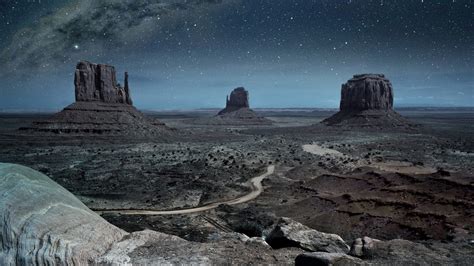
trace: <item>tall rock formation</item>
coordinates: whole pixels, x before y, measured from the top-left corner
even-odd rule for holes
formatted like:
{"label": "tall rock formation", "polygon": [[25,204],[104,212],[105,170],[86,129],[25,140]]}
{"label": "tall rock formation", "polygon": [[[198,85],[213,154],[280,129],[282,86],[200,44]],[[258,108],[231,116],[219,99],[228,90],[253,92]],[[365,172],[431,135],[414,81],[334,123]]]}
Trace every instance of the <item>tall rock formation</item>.
{"label": "tall rock formation", "polygon": [[86,134],[99,134],[136,135],[154,135],[158,133],[162,135],[169,131],[163,124],[158,121],[154,121],[146,117],[135,108],[132,104],[128,79],[128,73],[125,71],[124,80],[124,87],[117,83],[116,71],[113,66],[102,64],[96,64],[85,61],[81,61],[76,65],[74,81],[76,102],[68,106],[47,120],[35,122],[29,127],[20,128],[21,130],[51,133]]}
{"label": "tall rock formation", "polygon": [[410,123],[393,110],[393,101],[394,95],[391,82],[382,74],[361,74],[355,75],[346,83],[342,85],[340,107],[340,111],[329,118],[325,119],[322,123],[329,125],[335,125],[355,127],[403,127],[412,126]]}
{"label": "tall rock formation", "polygon": [[393,90],[391,82],[382,74],[364,74],[360,75],[356,75],[345,84],[342,84],[340,108],[341,111],[358,111],[374,109],[377,110],[392,110],[393,106]]}
{"label": "tall rock formation", "polygon": [[95,64],[85,61],[81,61],[76,66],[74,83],[75,87],[75,98],[77,102],[81,101],[85,102],[94,101],[110,103],[122,103],[132,105],[132,103],[129,92],[128,83],[128,73],[125,71],[125,88],[122,88],[117,82],[115,67],[102,64]]}
{"label": "tall rock formation", "polygon": [[224,124],[247,125],[260,125],[271,124],[272,121],[256,114],[249,106],[249,92],[242,87],[238,87],[231,92],[230,96],[227,96],[226,103],[226,107],[219,112],[215,118],[208,122],[215,124]]}
{"label": "tall rock formation", "polygon": [[225,109],[221,110],[218,114],[222,114],[235,111],[242,108],[249,108],[249,96],[248,91],[244,89],[246,88],[240,87],[238,87],[231,92],[230,96],[231,97],[227,96]]}

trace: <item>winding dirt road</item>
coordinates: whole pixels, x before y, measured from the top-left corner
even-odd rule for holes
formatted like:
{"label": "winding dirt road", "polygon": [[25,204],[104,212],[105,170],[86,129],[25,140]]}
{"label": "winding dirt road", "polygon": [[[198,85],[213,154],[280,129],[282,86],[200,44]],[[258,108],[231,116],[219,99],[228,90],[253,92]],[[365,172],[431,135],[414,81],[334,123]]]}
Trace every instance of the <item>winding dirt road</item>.
{"label": "winding dirt road", "polygon": [[182,214],[186,214],[200,212],[217,208],[220,204],[234,205],[247,202],[252,200],[259,196],[263,192],[263,188],[262,183],[263,179],[274,173],[275,167],[272,165],[267,167],[266,173],[251,179],[250,183],[252,190],[251,192],[235,199],[225,201],[217,202],[202,206],[193,208],[186,209],[170,210],[151,210],[129,209],[118,209],[96,210],[94,211],[100,214],[111,213],[116,213],[126,215],[163,215]]}

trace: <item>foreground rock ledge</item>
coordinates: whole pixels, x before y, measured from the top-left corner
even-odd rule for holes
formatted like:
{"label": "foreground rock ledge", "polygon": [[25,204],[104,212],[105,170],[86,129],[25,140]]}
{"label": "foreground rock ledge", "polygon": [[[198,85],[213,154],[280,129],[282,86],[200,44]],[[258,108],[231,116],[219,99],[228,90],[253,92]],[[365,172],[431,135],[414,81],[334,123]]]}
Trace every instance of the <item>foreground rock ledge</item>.
{"label": "foreground rock ledge", "polygon": [[218,239],[213,242],[205,243],[190,242],[175,236],[148,230],[131,233],[126,232],[109,223],[88,208],[69,192],[41,173],[24,166],[0,163],[0,218],[2,222],[0,226],[1,238],[0,265],[130,265],[222,265],[231,263],[238,265],[251,264],[259,260],[269,264],[290,264],[298,254],[298,250],[274,251],[265,247],[261,240],[250,239],[239,233],[221,233]]}
{"label": "foreground rock ledge", "polygon": [[127,233],[112,225],[90,210],[72,194],[42,174],[29,168],[17,165],[0,163],[0,206],[2,241],[2,249],[0,255],[0,265],[44,265],[69,264],[82,265],[90,263],[103,254],[116,242],[123,238]]}
{"label": "foreground rock ledge", "polygon": [[349,252],[349,247],[340,236],[334,234],[330,234],[317,231],[297,222],[283,216],[277,223],[273,230],[269,234],[266,238],[266,240],[273,248],[294,247],[298,247],[310,251],[317,251],[338,253],[342,253],[344,254]]}

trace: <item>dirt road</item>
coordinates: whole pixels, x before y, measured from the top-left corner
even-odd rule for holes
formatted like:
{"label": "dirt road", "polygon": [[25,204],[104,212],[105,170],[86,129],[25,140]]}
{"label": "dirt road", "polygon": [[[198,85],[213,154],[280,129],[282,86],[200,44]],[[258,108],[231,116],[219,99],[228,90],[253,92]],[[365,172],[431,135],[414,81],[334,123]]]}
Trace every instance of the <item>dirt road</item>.
{"label": "dirt road", "polygon": [[186,214],[200,212],[217,208],[220,204],[234,205],[247,202],[252,200],[259,196],[263,192],[263,188],[262,183],[263,179],[274,173],[275,167],[272,165],[267,167],[267,171],[263,174],[253,178],[250,181],[250,183],[252,190],[251,192],[235,199],[224,201],[217,202],[202,206],[193,208],[186,209],[172,210],[151,210],[129,209],[117,209],[99,210],[95,210],[98,214],[112,213],[116,213],[126,215],[161,215],[182,214]]}

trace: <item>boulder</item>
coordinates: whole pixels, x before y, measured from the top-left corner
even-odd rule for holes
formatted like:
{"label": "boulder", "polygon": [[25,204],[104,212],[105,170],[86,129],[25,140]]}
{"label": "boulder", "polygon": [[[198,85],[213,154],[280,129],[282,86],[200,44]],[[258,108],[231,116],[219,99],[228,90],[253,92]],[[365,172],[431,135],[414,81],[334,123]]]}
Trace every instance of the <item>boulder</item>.
{"label": "boulder", "polygon": [[[374,263],[383,263],[390,262],[397,265],[421,265],[446,264],[452,261],[449,254],[445,253],[447,249],[443,249],[443,252],[429,248],[423,244],[401,239],[395,239],[387,241],[383,241],[366,237],[355,239],[351,249],[350,254]],[[466,256],[466,259],[472,261],[472,257],[468,259]]]}
{"label": "boulder", "polygon": [[379,241],[381,240],[373,239],[368,237],[364,237],[362,238],[357,238],[353,243],[351,247],[350,254],[357,257],[363,257],[368,255],[374,247],[375,243],[381,242]]}
{"label": "boulder", "polygon": [[107,251],[111,245],[124,237],[127,233],[112,225],[90,210],[72,194],[41,173],[26,167],[17,165],[0,163],[0,204],[1,234],[0,265],[88,265]]}
{"label": "boulder", "polygon": [[368,265],[370,264],[365,262],[360,259],[347,255],[343,253],[336,253],[316,252],[311,253],[304,253],[297,256],[295,260],[295,265],[298,266],[345,266]]}
{"label": "boulder", "polygon": [[319,251],[335,253],[349,253],[349,247],[340,236],[334,234],[330,234],[317,231],[297,222],[285,217],[282,217],[265,239],[268,244],[274,248],[293,247],[298,247],[310,251]]}

